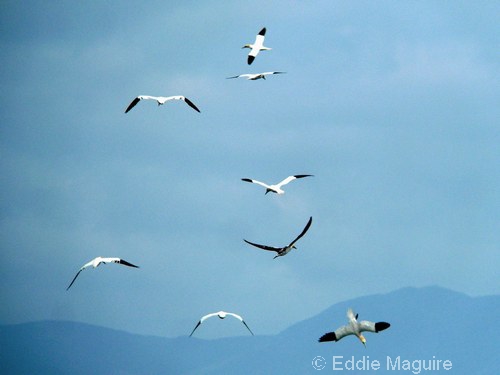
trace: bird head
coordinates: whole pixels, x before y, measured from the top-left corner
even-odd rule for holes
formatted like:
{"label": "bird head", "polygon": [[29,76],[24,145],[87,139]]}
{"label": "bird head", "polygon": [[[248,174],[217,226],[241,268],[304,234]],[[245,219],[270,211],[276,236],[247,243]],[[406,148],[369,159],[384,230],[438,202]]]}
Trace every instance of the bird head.
{"label": "bird head", "polygon": [[247,48],[251,49],[252,48],[250,44],[246,44],[241,48],[243,49]]}
{"label": "bird head", "polygon": [[365,338],[361,333],[358,337],[359,339],[366,348],[366,340]]}

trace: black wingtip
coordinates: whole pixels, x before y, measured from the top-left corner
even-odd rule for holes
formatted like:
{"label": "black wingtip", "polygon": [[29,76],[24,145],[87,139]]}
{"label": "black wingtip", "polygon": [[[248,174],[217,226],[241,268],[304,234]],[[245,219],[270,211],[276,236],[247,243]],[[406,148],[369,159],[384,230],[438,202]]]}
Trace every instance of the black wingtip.
{"label": "black wingtip", "polygon": [[119,262],[120,264],[125,265],[130,267],[139,268],[139,266],[137,266],[126,261],[122,259]]}
{"label": "black wingtip", "polygon": [[313,176],[315,175],[304,174],[302,175],[294,175],[294,177],[298,179],[301,178]]}
{"label": "black wingtip", "polygon": [[242,178],[241,180],[243,181],[252,183],[252,180],[248,178]]}
{"label": "black wingtip", "polygon": [[137,96],[129,105],[125,111],[125,113],[128,113],[140,100],[139,96],[138,98]]}
{"label": "black wingtip", "polygon": [[195,110],[200,113],[200,111],[193,102],[191,102],[188,98],[184,98],[184,100],[189,106]]}
{"label": "black wingtip", "polygon": [[249,54],[248,58],[247,63],[248,61],[248,65],[251,65],[255,58],[255,56],[250,56]]}
{"label": "black wingtip", "polygon": [[266,27],[262,28],[258,35],[265,36],[266,31]]}
{"label": "black wingtip", "polygon": [[322,342],[337,341],[337,339],[335,333],[336,332],[330,332],[325,334],[318,339],[318,342]]}
{"label": "black wingtip", "polygon": [[379,322],[375,323],[375,329],[377,333],[386,329],[390,327],[390,324],[386,322]]}

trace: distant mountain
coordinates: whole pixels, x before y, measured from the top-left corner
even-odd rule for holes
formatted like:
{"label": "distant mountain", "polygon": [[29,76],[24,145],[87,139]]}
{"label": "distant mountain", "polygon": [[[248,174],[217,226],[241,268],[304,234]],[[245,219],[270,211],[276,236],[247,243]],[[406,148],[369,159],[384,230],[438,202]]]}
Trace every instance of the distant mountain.
{"label": "distant mountain", "polygon": [[[326,366],[321,372],[331,373],[335,356],[336,368],[343,368],[348,373],[361,374],[378,360],[380,368],[366,372],[416,374],[442,373],[457,374],[495,374],[500,366],[497,347],[500,330],[496,322],[500,306],[500,296],[474,297],[437,287],[422,288],[405,288],[390,293],[363,297],[336,304],[317,315],[296,324],[275,336],[248,336],[210,340],[184,337],[168,338],[138,335],[75,322],[47,321],[14,325],[0,326],[0,369],[7,374],[274,374],[293,374],[318,373],[312,362],[316,357],[318,366]],[[367,343],[366,349],[355,337],[346,337],[339,342],[317,343],[322,334],[334,330],[346,322],[345,312],[351,306],[362,319],[391,322],[391,328],[378,334],[366,333]],[[423,365],[437,367],[439,360],[452,362],[451,371],[443,370],[440,362],[441,371],[421,369]],[[359,369],[350,370],[351,360]]]}

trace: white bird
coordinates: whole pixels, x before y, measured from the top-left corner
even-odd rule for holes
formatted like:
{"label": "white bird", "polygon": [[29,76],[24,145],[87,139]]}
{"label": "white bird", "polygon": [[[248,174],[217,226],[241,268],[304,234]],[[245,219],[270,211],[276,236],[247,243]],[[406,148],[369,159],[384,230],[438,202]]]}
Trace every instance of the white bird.
{"label": "white bird", "polygon": [[265,26],[258,34],[256,37],[254,44],[247,44],[242,47],[243,48],[247,48],[251,49],[251,50],[248,55],[248,65],[252,64],[252,63],[259,52],[263,50],[271,50],[271,48],[266,47],[263,45],[265,37],[266,30]]}
{"label": "white bird", "polygon": [[337,341],[348,335],[356,335],[361,342],[366,348],[366,341],[365,337],[360,332],[372,332],[377,333],[386,329],[390,327],[390,324],[385,322],[379,322],[375,323],[370,321],[365,321],[357,322],[358,314],[354,315],[353,311],[350,307],[347,311],[348,324],[339,328],[334,332],[327,333],[317,340],[320,342]]}
{"label": "white bird", "polygon": [[266,188],[266,190],[265,194],[269,193],[270,192],[276,193],[280,195],[285,193],[285,191],[281,189],[281,187],[296,179],[312,176],[314,175],[291,175],[293,176],[289,176],[277,184],[271,185],[252,179],[246,178],[242,178],[242,181],[253,183],[260,185]]}
{"label": "white bird", "polygon": [[98,267],[101,264],[112,263],[116,263],[131,267],[138,268],[140,268],[139,267],[119,258],[110,258],[96,257],[96,258],[83,265],[77,273],[68,287],[67,290],[72,286],[76,279],[83,270],[91,266],[94,268]]}
{"label": "white bird", "polygon": [[283,247],[279,248],[253,243],[244,239],[245,242],[249,244],[264,250],[274,251],[278,254],[272,259],[278,258],[277,257],[286,255],[289,252],[293,249],[297,249],[295,245],[295,244],[301,237],[305,235],[311,225],[312,221],[312,217],[311,216],[308,222],[299,236],[298,236],[289,244]]}
{"label": "white bird", "polygon": [[265,77],[266,75],[283,74],[287,72],[282,72],[274,71],[272,72],[267,72],[251,74],[243,74],[235,76],[229,77],[227,77],[227,79],[240,78],[246,78],[247,80],[251,80],[266,79]]}
{"label": "white bird", "polygon": [[195,104],[185,97],[180,95],[176,96],[162,97],[149,96],[145,95],[141,95],[135,98],[134,98],[125,111],[125,113],[129,112],[135,105],[141,101],[139,100],[156,100],[158,104],[158,106],[163,105],[165,102],[173,100],[181,100],[183,101],[191,107],[198,112],[200,112],[200,111],[195,105]]}
{"label": "white bird", "polygon": [[234,313],[222,311],[218,311],[220,312],[211,313],[206,315],[202,317],[194,328],[189,337],[191,337],[197,328],[207,319],[212,317],[217,316],[221,319],[224,319],[228,315],[232,316],[241,321],[249,331],[252,335],[254,335],[242,317]]}

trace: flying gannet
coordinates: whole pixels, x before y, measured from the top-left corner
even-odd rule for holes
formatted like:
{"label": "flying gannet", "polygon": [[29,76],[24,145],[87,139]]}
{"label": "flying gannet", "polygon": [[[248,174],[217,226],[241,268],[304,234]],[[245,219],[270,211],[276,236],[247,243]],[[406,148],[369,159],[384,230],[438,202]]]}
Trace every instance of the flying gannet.
{"label": "flying gannet", "polygon": [[350,335],[356,335],[366,348],[366,341],[365,337],[360,332],[372,332],[377,333],[386,329],[390,327],[390,324],[385,322],[379,322],[375,323],[370,321],[357,321],[358,314],[355,315],[352,309],[350,307],[347,311],[348,324],[337,329],[336,331],[327,333],[320,337],[318,342],[338,341],[344,337]]}
{"label": "flying gannet", "polygon": [[227,315],[233,316],[234,317],[242,322],[252,335],[254,335],[242,317],[234,313],[222,311],[218,311],[220,312],[211,313],[206,315],[202,317],[194,328],[189,337],[191,337],[197,328],[207,319],[212,317],[217,316],[221,319],[225,319]]}
{"label": "flying gannet", "polygon": [[310,218],[303,230],[291,243],[285,246],[280,248],[263,245],[253,243],[244,239],[245,242],[251,245],[259,248],[265,250],[271,251],[275,251],[277,254],[273,259],[277,258],[277,257],[286,255],[289,252],[293,249],[296,249],[295,243],[303,236],[305,235],[311,225],[312,221],[312,217],[310,217]]}

